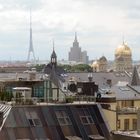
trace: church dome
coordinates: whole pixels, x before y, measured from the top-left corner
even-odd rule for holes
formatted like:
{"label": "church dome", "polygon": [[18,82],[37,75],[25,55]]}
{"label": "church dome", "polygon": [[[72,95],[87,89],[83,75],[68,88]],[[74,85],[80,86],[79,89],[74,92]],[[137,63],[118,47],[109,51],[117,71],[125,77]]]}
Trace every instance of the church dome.
{"label": "church dome", "polygon": [[115,54],[116,56],[127,55],[131,55],[131,53],[132,55],[131,50],[127,44],[123,42],[123,44],[118,46],[116,50],[115,49]]}
{"label": "church dome", "polygon": [[98,60],[101,61],[106,62],[107,60],[105,56],[103,56]]}
{"label": "church dome", "polygon": [[98,61],[96,60],[92,63],[91,67],[94,68],[99,66]]}

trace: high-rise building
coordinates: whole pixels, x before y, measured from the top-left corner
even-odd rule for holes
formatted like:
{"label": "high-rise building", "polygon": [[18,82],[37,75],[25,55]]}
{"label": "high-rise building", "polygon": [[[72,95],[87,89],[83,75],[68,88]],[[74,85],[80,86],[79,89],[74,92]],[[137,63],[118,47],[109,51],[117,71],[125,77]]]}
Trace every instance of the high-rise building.
{"label": "high-rise building", "polygon": [[73,43],[73,47],[70,48],[69,57],[69,61],[73,61],[82,63],[87,64],[88,63],[88,59],[87,52],[85,51],[82,52],[81,49],[81,47],[79,47],[79,43],[77,39],[77,35],[75,32],[75,38]]}

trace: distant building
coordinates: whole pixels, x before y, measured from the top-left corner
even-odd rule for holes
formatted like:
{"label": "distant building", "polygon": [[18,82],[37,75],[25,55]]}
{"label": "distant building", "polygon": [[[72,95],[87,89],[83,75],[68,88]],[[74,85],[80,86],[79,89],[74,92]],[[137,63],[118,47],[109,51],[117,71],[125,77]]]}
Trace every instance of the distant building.
{"label": "distant building", "polygon": [[99,60],[95,60],[92,64],[91,67],[93,68],[93,72],[106,72],[107,71],[107,67],[108,63],[106,57],[105,56],[101,56],[103,57],[99,58]]}
{"label": "distant building", "polygon": [[75,32],[75,39],[73,43],[73,47],[71,47],[69,54],[69,61],[81,62],[82,63],[87,64],[88,63],[88,59],[87,52],[85,51],[82,52],[80,47],[79,46],[79,42],[77,40],[77,36]]}
{"label": "distant building", "polygon": [[115,51],[115,70],[118,71],[122,72],[123,71],[128,71],[126,72],[132,71],[132,54],[131,50],[127,44],[128,43],[123,42],[121,46],[120,44],[117,49]]}

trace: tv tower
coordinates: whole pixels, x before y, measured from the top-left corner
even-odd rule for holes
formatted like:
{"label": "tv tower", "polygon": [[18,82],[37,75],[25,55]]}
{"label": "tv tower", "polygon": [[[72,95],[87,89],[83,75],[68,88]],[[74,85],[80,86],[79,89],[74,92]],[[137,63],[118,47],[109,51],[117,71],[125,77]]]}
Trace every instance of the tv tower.
{"label": "tv tower", "polygon": [[33,47],[32,34],[32,23],[31,10],[30,11],[30,34],[29,47],[28,56],[27,61],[30,62],[31,60],[31,53],[33,56],[33,62],[37,62],[36,61],[35,55]]}

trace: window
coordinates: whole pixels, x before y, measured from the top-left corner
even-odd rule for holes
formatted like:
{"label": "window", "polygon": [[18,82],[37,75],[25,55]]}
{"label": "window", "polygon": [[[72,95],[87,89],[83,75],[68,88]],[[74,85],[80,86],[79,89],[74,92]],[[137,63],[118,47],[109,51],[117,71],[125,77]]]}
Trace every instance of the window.
{"label": "window", "polygon": [[129,119],[124,119],[124,130],[129,130]]}
{"label": "window", "polygon": [[91,116],[80,116],[81,122],[84,124],[92,124],[93,122],[93,120]]}
{"label": "window", "polygon": [[37,113],[34,111],[29,111],[31,112],[27,111],[26,114],[27,119],[31,127],[32,126],[41,126],[42,125]]}
{"label": "window", "polygon": [[41,124],[40,120],[38,119],[28,119],[30,126],[40,126]]}
{"label": "window", "polygon": [[120,129],[120,120],[117,120],[117,128]]}
{"label": "window", "polygon": [[71,125],[72,124],[70,119],[68,115],[65,111],[61,110],[57,111],[55,111],[56,115],[57,118],[60,125]]}
{"label": "window", "polygon": [[134,101],[122,101],[122,107],[133,107],[134,105]]}
{"label": "window", "polygon": [[40,126],[41,124],[40,120],[38,119],[33,119],[35,126]]}
{"label": "window", "polygon": [[78,113],[80,117],[80,119],[83,125],[84,123],[84,125],[87,124],[85,125],[90,124],[94,123],[94,122],[88,109],[89,108],[79,108],[78,111]]}
{"label": "window", "polygon": [[137,130],[137,119],[134,119],[132,120],[133,124],[133,130]]}
{"label": "window", "polygon": [[34,123],[32,119],[28,119],[30,126],[34,126]]}

